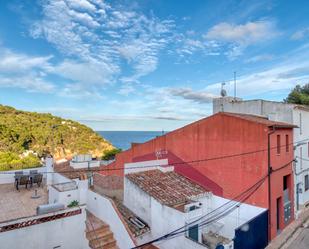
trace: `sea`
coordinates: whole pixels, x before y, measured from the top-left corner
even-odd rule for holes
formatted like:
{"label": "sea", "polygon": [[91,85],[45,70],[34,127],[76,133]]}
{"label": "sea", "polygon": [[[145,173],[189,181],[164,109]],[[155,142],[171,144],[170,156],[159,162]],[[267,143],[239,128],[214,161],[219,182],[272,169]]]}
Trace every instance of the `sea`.
{"label": "sea", "polygon": [[131,143],[142,143],[162,135],[162,131],[97,131],[98,135],[99,134],[107,140],[111,142],[114,146],[123,150],[127,150],[131,147]]}

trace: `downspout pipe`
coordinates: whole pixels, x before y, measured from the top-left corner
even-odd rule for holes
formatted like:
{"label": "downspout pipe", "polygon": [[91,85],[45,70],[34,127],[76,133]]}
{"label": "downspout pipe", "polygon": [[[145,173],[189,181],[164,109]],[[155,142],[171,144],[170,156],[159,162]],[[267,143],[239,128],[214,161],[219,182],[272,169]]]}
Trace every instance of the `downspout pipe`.
{"label": "downspout pipe", "polygon": [[268,133],[268,201],[269,211],[268,215],[269,223],[269,230],[268,234],[269,236],[268,241],[272,240],[271,239],[271,229],[272,225],[271,218],[271,175],[272,171],[271,162],[271,144],[270,139],[272,134],[274,134],[276,130],[275,126],[273,126],[271,131],[269,132]]}

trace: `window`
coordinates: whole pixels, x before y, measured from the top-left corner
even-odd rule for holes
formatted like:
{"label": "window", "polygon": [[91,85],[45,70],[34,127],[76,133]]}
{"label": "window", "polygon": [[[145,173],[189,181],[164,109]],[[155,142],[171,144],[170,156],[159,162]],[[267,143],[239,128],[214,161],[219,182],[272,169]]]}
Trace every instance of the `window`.
{"label": "window", "polygon": [[290,147],[289,142],[289,135],[286,135],[286,152],[289,152],[289,145]]}
{"label": "window", "polygon": [[309,156],[309,141],[308,144],[307,148],[308,146],[308,158]]}
{"label": "window", "polygon": [[287,175],[283,177],[283,190],[286,190],[288,187],[288,181],[289,175]]}
{"label": "window", "polygon": [[188,230],[187,237],[188,237],[193,240],[199,242],[199,231],[198,224],[196,225],[190,226]]}
{"label": "window", "polygon": [[304,183],[305,187],[305,191],[307,191],[309,188],[309,175],[305,175],[304,182],[305,180],[305,185]]}
{"label": "window", "polygon": [[280,154],[281,150],[281,146],[280,135],[277,135],[277,154]]}

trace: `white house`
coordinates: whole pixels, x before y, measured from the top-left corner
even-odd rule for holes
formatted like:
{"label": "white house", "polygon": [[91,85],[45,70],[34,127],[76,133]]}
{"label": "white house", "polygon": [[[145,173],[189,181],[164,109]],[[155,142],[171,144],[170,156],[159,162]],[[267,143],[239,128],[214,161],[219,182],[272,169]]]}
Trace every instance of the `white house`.
{"label": "white house", "polygon": [[239,98],[225,97],[220,98],[213,99],[213,113],[221,112],[221,111],[225,112],[244,113],[258,115],[267,117],[271,120],[287,122],[298,126],[298,128],[294,128],[294,142],[294,147],[295,151],[294,152],[296,158],[295,169],[294,168],[295,200],[296,214],[305,206],[309,205],[309,107],[293,104],[289,104],[281,102],[268,101],[264,100],[243,100]]}
{"label": "white house", "polygon": [[[141,238],[136,238],[136,243],[139,245],[157,238],[182,227],[185,231],[172,238],[155,243],[157,247],[165,249],[215,248],[220,245],[227,249],[234,248],[234,243],[237,229],[243,229],[248,223],[262,215],[267,215],[267,211],[263,208],[236,202],[216,196],[211,193],[198,184],[175,172],[173,167],[167,166],[167,159],[162,160],[157,160],[125,164],[124,195],[123,204],[127,207],[140,218],[140,224],[148,224],[150,231]],[[212,216],[224,212],[228,207],[219,208],[228,203],[235,204],[235,209],[221,218],[204,226],[200,224],[208,221]],[[267,239],[267,229],[265,229],[266,233],[266,241]]]}

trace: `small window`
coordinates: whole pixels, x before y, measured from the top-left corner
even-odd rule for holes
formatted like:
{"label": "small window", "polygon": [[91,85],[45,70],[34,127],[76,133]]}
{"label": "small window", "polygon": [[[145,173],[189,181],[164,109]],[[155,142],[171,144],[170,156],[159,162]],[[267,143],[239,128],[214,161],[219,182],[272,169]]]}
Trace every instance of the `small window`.
{"label": "small window", "polygon": [[288,187],[288,183],[289,175],[287,175],[283,177],[283,190],[286,190]]}
{"label": "small window", "polygon": [[305,185],[304,183],[305,187],[305,191],[307,191],[309,188],[309,176],[307,175],[306,174],[304,179],[305,181]]}
{"label": "small window", "polygon": [[277,135],[277,154],[280,154],[281,152],[281,146],[280,135]]}
{"label": "small window", "polygon": [[188,237],[193,240],[198,242],[199,240],[199,229],[198,224],[196,225],[190,226],[188,229],[187,237]]}
{"label": "small window", "polygon": [[289,142],[289,135],[286,135],[286,152],[289,152],[289,145],[290,147]]}

